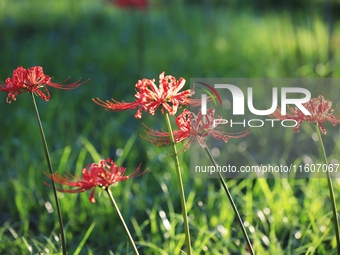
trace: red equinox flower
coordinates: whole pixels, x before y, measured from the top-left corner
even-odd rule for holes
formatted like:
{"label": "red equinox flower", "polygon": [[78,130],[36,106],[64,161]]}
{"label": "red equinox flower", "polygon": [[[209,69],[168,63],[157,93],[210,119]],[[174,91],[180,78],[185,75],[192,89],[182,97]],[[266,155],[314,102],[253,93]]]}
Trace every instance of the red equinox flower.
{"label": "red equinox flower", "polygon": [[294,128],[295,132],[298,132],[299,127],[303,121],[310,122],[318,124],[320,129],[323,134],[326,134],[326,130],[322,123],[325,122],[331,122],[335,127],[340,121],[340,116],[333,116],[334,110],[332,107],[332,101],[324,99],[323,95],[319,95],[318,98],[313,98],[307,102],[302,104],[312,115],[306,115],[301,111],[297,108],[288,107],[291,113],[291,114],[287,113],[287,115],[281,115],[281,110],[278,106],[276,110],[271,116],[281,120],[291,119],[296,120],[297,124]]}
{"label": "red equinox flower", "polygon": [[162,72],[159,77],[159,88],[155,84],[155,80],[145,79],[138,81],[135,86],[139,91],[135,94],[136,100],[130,103],[123,102],[119,102],[113,99],[112,100],[113,102],[108,101],[104,101],[98,98],[93,100],[94,102],[108,110],[115,111],[121,111],[138,108],[138,109],[135,115],[136,118],[141,118],[142,114],[142,110],[147,111],[154,115],[156,110],[161,106],[162,108],[162,113],[164,113],[164,109],[169,112],[170,115],[175,115],[179,106],[182,105],[189,105],[190,101],[189,97],[194,93],[191,89],[179,92],[185,84],[185,79],[181,78],[177,81],[175,77],[171,76],[164,76],[164,72]]}
{"label": "red equinox flower", "polygon": [[59,173],[55,173],[52,175],[46,175],[51,179],[60,184],[72,187],[78,187],[75,189],[57,189],[62,192],[73,193],[80,193],[88,190],[93,189],[90,195],[90,202],[95,203],[94,193],[97,186],[98,186],[104,189],[108,189],[112,185],[119,182],[140,176],[147,170],[140,172],[140,164],[137,168],[131,175],[124,176],[126,168],[118,166],[114,161],[109,158],[108,159],[99,161],[99,163],[94,163],[87,165],[87,167],[82,170],[82,176],[81,178],[70,175],[62,177]]}
{"label": "red equinox flower", "polygon": [[122,8],[131,8],[140,9],[144,9],[148,7],[148,1],[146,0],[118,0],[114,1],[114,4]]}
{"label": "red equinox flower", "polygon": [[[185,146],[188,147],[193,144],[197,141],[203,148],[207,147],[207,146],[204,140],[211,135],[214,139],[221,140],[227,142],[231,138],[240,138],[244,137],[250,133],[249,129],[243,132],[235,133],[229,133],[221,131],[216,130],[215,121],[223,119],[220,117],[215,117],[215,108],[211,108],[207,110],[207,115],[202,115],[200,111],[197,115],[193,113],[186,109],[176,118],[176,123],[178,127],[178,130],[174,130],[173,132],[175,143],[178,143],[185,140],[189,138],[189,140]],[[170,136],[168,132],[160,131],[153,130],[149,129],[148,133],[151,142],[158,146],[167,146],[171,144]]]}
{"label": "red equinox flower", "polygon": [[[22,93],[27,92],[35,93],[43,99],[47,101],[51,98],[48,90],[46,86],[50,86],[55,88],[67,90],[69,89],[73,89],[79,86],[85,82],[78,84],[79,80],[71,84],[65,85],[53,83],[52,84],[50,76],[45,75],[41,66],[36,66],[26,69],[20,66],[13,71],[13,77],[6,79],[5,83],[0,84],[0,92],[7,92],[8,94],[6,101],[7,103],[11,103],[10,99],[16,100],[16,96]],[[43,89],[44,91],[40,90]]]}

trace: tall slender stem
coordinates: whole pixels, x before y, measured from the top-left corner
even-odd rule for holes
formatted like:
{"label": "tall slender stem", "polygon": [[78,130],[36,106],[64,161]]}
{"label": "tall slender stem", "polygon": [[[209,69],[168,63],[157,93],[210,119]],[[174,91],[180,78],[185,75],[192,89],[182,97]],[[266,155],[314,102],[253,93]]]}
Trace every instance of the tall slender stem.
{"label": "tall slender stem", "polygon": [[133,251],[135,255],[139,255],[139,253],[132,237],[130,233],[122,215],[119,209],[111,192],[109,188],[105,188],[105,189],[107,192],[116,211],[123,226],[129,241],[133,249]]}
{"label": "tall slender stem", "polygon": [[181,173],[180,164],[179,162],[177,149],[176,147],[172,129],[171,124],[168,113],[166,113],[165,116],[166,122],[170,136],[171,141],[173,150],[173,154],[175,163],[175,167],[177,175],[177,179],[179,187],[181,204],[182,208],[182,212],[184,223],[185,236],[186,240],[187,252],[188,255],[192,255],[192,250],[190,238],[190,233],[188,219],[186,203],[184,191],[184,188]]}
{"label": "tall slender stem", "polygon": [[[39,113],[35,99],[34,94],[30,93],[31,94],[35,110],[38,123],[42,140],[46,159],[48,166],[50,174],[53,175],[53,170],[49,152],[44,132]],[[61,233],[60,233],[62,249],[62,254],[65,255],[67,254],[66,247],[66,242],[64,233],[64,229],[62,217],[60,207],[59,201],[57,195],[56,186],[54,181],[52,178],[52,184],[53,192],[56,204],[57,211]]]}
{"label": "tall slender stem", "polygon": [[[249,250],[252,255],[255,255],[255,253],[253,249],[249,238],[245,228],[241,217],[238,211],[231,194],[226,183],[223,178],[223,177],[220,172],[218,172],[219,178],[224,189],[228,197],[233,209],[239,223],[241,227],[241,229],[246,240]],[[215,167],[217,170],[217,164],[210,151],[208,147],[206,145],[205,150],[207,152],[208,156]]]}
{"label": "tall slender stem", "polygon": [[[327,168],[327,179],[330,196],[332,206],[333,218],[334,225],[335,229],[336,240],[337,244],[337,254],[340,255],[340,240],[339,223],[337,213],[336,203],[335,199],[333,186],[331,176]],[[324,159],[324,161],[328,168],[328,162],[324,146],[320,131],[318,125],[316,125],[316,130],[320,144],[322,155]]]}

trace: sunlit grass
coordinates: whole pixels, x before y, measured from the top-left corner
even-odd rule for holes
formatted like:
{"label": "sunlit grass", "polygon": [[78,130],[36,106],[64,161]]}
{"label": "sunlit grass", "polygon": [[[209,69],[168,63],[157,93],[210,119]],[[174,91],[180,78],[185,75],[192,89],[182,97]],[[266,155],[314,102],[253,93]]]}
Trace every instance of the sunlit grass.
{"label": "sunlit grass", "polygon": [[[145,254],[178,254],[184,243],[183,228],[176,180],[169,148],[156,148],[137,135],[145,136],[141,122],[133,118],[134,112],[110,113],[94,104],[91,98],[133,100],[135,81],[142,78],[157,78],[161,71],[189,80],[191,77],[323,77],[331,73],[335,77],[339,76],[339,69],[335,69],[339,55],[339,23],[335,24],[331,45],[335,50],[333,62],[328,59],[328,35],[327,24],[319,15],[309,16],[284,12],[259,14],[250,10],[214,9],[210,12],[196,6],[183,6],[182,15],[175,19],[170,5],[160,5],[141,16],[145,28],[144,73],[139,77],[136,53],[136,20],[139,16],[96,1],[39,0],[2,0],[0,4],[0,66],[0,80],[4,81],[17,66],[42,65],[46,74],[53,76],[56,82],[61,82],[71,75],[71,81],[79,77],[92,79],[77,90],[63,92],[51,90],[51,102],[38,101],[47,139],[51,149],[54,168],[61,173],[80,174],[83,167],[101,158],[112,157],[131,171],[140,163],[150,170],[141,177],[111,188],[137,244]],[[47,179],[42,172],[47,171],[29,96],[22,94],[10,105],[5,103],[6,94],[2,94],[0,105],[3,117],[0,127],[0,195],[0,254],[59,253],[56,231],[58,227],[50,203],[53,199],[51,188],[43,184]],[[243,179],[227,181],[244,221],[257,254],[336,254],[326,179]],[[189,153],[184,151],[181,155],[193,247],[197,254],[245,254],[245,243],[225,194],[220,190],[218,181],[213,179],[189,179]],[[94,205],[89,202],[89,194],[65,194],[59,193],[69,251],[83,254],[127,254],[129,250],[126,239],[108,199],[99,199]],[[312,140],[313,126],[302,125],[298,136],[291,130],[274,133],[267,138],[258,156],[250,151],[232,153],[232,159],[240,164],[257,164],[260,157],[268,162],[278,158],[284,162],[289,158],[299,165],[306,156],[317,161],[316,151],[298,150],[297,144],[309,149],[316,142]],[[340,149],[339,133],[335,132],[326,140],[329,160],[336,159]],[[255,130],[250,137],[254,149],[265,137]],[[146,114],[142,121],[152,128],[165,128]],[[339,183],[335,181],[335,190],[339,192]],[[241,141],[230,141],[237,147]],[[106,196],[105,192],[98,192],[98,196]]]}

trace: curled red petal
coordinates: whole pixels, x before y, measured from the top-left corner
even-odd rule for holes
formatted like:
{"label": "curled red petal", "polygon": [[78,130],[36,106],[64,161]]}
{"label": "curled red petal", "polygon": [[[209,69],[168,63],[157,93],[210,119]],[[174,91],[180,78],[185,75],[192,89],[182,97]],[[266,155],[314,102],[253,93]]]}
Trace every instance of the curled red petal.
{"label": "curled red petal", "polygon": [[95,188],[94,188],[90,194],[89,200],[91,203],[95,203],[96,201],[94,196]]}
{"label": "curled red petal", "polygon": [[8,94],[6,101],[8,103],[12,102],[9,100],[16,100],[16,96],[22,93],[27,92],[33,93],[39,96],[43,99],[47,101],[51,98],[47,87],[48,86],[61,89],[73,89],[88,81],[83,82],[79,82],[80,80],[70,84],[59,84],[51,82],[51,77],[43,73],[43,68],[40,66],[34,66],[27,69],[20,66],[13,71],[12,77],[10,77],[5,80],[5,84],[0,84],[0,92],[7,92]]}
{"label": "curled red petal", "polygon": [[[60,84],[54,83],[50,81],[46,83],[49,86],[60,89],[65,90],[69,90],[74,89],[80,86],[89,81],[89,79],[86,80],[82,82],[81,81],[80,83],[81,79],[78,79],[78,80],[72,83],[68,84]],[[68,78],[63,82],[65,82],[70,78]]]}
{"label": "curled red petal", "polygon": [[321,94],[316,98],[312,98],[307,102],[302,104],[308,111],[311,115],[305,115],[299,108],[288,107],[288,110],[291,112],[284,115],[281,114],[281,108],[278,106],[274,113],[269,116],[282,120],[291,119],[295,120],[297,124],[295,126],[293,131],[298,132],[299,127],[302,122],[308,122],[317,124],[323,134],[326,134],[326,130],[323,123],[328,122],[332,123],[335,127],[340,121],[340,116],[334,116],[334,110],[332,107],[332,103],[330,100],[326,100]]}
{"label": "curled red petal", "polygon": [[106,110],[115,111],[122,111],[127,110],[134,109],[142,105],[139,104],[141,103],[135,102],[128,103],[124,102],[119,102],[113,99],[112,98],[112,102],[107,100],[105,101],[104,101],[99,98],[95,98],[97,99],[92,99],[92,101],[100,106],[104,107]]}
{"label": "curled red petal", "polygon": [[95,196],[94,198],[95,188],[98,186],[106,189],[115,183],[137,177],[145,173],[146,170],[142,172],[140,171],[141,165],[138,166],[134,172],[129,175],[125,175],[126,168],[117,165],[114,161],[109,158],[105,160],[101,160],[97,163],[93,163],[88,165],[82,169],[82,177],[76,177],[68,173],[67,175],[62,176],[58,173],[50,174],[44,174],[54,181],[59,184],[71,187],[71,189],[67,189],[59,188],[57,190],[62,192],[71,193],[78,193],[86,191],[92,189],[91,193],[89,198],[91,203],[95,203]]}
{"label": "curled red petal", "polygon": [[162,112],[162,113],[167,112],[171,115],[175,115],[178,109],[182,105],[190,105],[189,97],[194,93],[191,89],[180,92],[185,84],[185,79],[181,78],[177,79],[169,74],[167,77],[163,71],[159,76],[159,86],[156,86],[155,79],[146,79],[138,80],[135,86],[137,90],[135,97],[135,101],[130,103],[120,102],[113,99],[110,101],[104,101],[98,98],[93,100],[94,102],[108,110],[116,111],[120,111],[138,108],[135,117],[140,119],[143,111],[149,112],[152,116],[160,107]]}

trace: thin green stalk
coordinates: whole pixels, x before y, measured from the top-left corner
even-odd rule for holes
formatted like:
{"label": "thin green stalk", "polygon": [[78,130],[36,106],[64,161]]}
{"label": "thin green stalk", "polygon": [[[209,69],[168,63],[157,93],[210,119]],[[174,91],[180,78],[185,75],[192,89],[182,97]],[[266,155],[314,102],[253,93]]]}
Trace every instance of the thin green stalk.
{"label": "thin green stalk", "polygon": [[[327,172],[327,179],[330,196],[332,206],[333,218],[335,230],[337,246],[337,254],[340,255],[340,240],[339,223],[337,213],[336,203],[335,199],[333,186],[331,176],[328,170]],[[328,166],[328,161],[327,159],[325,150],[318,124],[317,126],[316,124],[316,130],[320,144],[322,155],[324,159],[325,164]]]}
{"label": "thin green stalk", "polygon": [[[228,197],[233,209],[239,223],[241,227],[241,229],[246,240],[250,253],[250,254],[255,255],[255,253],[252,247],[252,245],[249,238],[245,228],[241,217],[238,211],[231,194],[226,183],[223,178],[223,177],[220,172],[218,172],[219,178],[226,193]],[[208,156],[215,167],[217,170],[217,164],[210,151],[208,147],[205,147],[205,151],[207,152]]]}
{"label": "thin green stalk", "polygon": [[[38,123],[43,144],[45,155],[49,170],[50,174],[53,175],[53,170],[49,152],[44,132],[39,113],[35,99],[34,94],[30,93],[31,94],[35,110]],[[54,180],[52,178],[52,184],[53,192],[56,204],[57,211],[61,233],[60,234],[62,250],[62,254],[65,255],[67,254],[66,247],[66,242],[64,233],[64,229],[60,206],[57,194],[56,187]]]}
{"label": "thin green stalk", "polygon": [[192,250],[190,238],[190,234],[188,220],[186,202],[185,198],[184,189],[181,173],[180,164],[179,162],[177,149],[176,147],[172,129],[171,124],[168,113],[166,113],[165,116],[166,122],[170,136],[172,146],[173,150],[173,154],[175,163],[175,167],[177,175],[177,179],[179,187],[181,204],[182,208],[182,212],[184,223],[185,236],[186,240],[187,252],[188,255],[192,255]]}
{"label": "thin green stalk", "polygon": [[121,222],[123,226],[129,241],[133,249],[133,251],[135,255],[139,255],[139,253],[132,237],[130,233],[122,215],[120,212],[120,211],[110,190],[109,188],[104,189],[106,190],[113,204]]}

